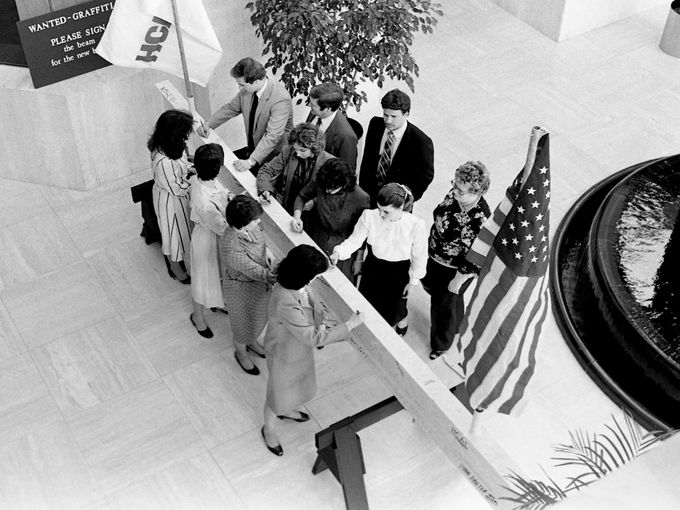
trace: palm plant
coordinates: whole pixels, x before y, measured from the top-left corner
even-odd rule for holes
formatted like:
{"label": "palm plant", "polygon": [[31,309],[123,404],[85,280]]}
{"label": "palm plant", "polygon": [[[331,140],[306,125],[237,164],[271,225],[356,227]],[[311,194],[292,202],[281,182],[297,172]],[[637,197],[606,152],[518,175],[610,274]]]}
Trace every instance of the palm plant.
{"label": "palm plant", "polygon": [[507,477],[511,485],[505,488],[513,495],[502,498],[517,503],[516,509],[539,510],[566,498],[570,491],[579,490],[632,460],[650,448],[657,442],[669,437],[674,431],[646,431],[635,422],[628,410],[623,410],[623,427],[613,415],[614,426],[606,425],[607,433],[591,433],[581,430],[569,433],[570,443],[555,445],[553,448],[557,455],[551,458],[556,462],[555,467],[567,467],[582,471],[576,475],[567,477],[568,483],[563,488],[546,474],[548,482],[537,480],[528,480],[513,472]]}

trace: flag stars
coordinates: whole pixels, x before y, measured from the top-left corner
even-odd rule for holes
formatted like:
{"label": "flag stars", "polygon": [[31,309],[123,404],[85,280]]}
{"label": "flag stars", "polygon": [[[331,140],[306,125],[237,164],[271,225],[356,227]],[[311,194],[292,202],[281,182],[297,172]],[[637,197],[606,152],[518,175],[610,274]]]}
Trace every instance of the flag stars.
{"label": "flag stars", "polygon": [[510,223],[509,226],[509,228],[513,231],[515,231],[516,227],[515,228],[514,224]]}
{"label": "flag stars", "polygon": [[539,232],[543,232],[545,228],[545,226],[544,225],[540,225],[538,229]]}
{"label": "flag stars", "polygon": [[548,170],[548,168],[547,167],[543,167],[539,169],[540,174],[546,174]]}
{"label": "flag stars", "polygon": [[531,262],[532,263],[536,263],[538,260],[539,259],[535,256],[534,256],[530,258]]}
{"label": "flag stars", "polygon": [[531,203],[532,208],[538,208],[540,204],[539,203],[538,201],[535,201]]}
{"label": "flag stars", "polygon": [[546,198],[550,198],[551,194],[550,190],[549,192],[548,190],[546,193]]}
{"label": "flag stars", "polygon": [[524,219],[521,223],[521,226],[526,228],[527,227],[529,226],[529,222],[525,220]]}
{"label": "flag stars", "polygon": [[530,253],[534,253],[536,250],[537,249],[536,246],[532,245],[528,248],[528,250]]}
{"label": "flag stars", "polygon": [[527,189],[527,193],[530,195],[534,195],[536,191],[533,187],[531,187]]}
{"label": "flag stars", "polygon": [[550,179],[545,179],[547,180],[543,181],[543,186],[545,187],[549,186],[550,182]]}
{"label": "flag stars", "polygon": [[529,234],[528,233],[525,237],[525,240],[530,241],[533,239],[533,235]]}
{"label": "flag stars", "polygon": [[503,246],[507,246],[508,242],[506,239],[502,239],[501,242]]}
{"label": "flag stars", "polygon": [[517,251],[514,255],[516,259],[520,260],[522,259],[522,255],[518,252]]}
{"label": "flag stars", "polygon": [[547,236],[543,235],[541,238],[541,242],[545,242],[547,240]]}
{"label": "flag stars", "polygon": [[543,217],[543,215],[539,213],[540,214],[536,215],[536,221],[541,221]]}
{"label": "flag stars", "polygon": [[519,243],[518,239],[517,238],[513,238],[512,241],[512,242],[514,245],[518,245]]}
{"label": "flag stars", "polygon": [[523,214],[525,211],[525,209],[521,206],[520,205],[517,209],[517,211],[519,214]]}

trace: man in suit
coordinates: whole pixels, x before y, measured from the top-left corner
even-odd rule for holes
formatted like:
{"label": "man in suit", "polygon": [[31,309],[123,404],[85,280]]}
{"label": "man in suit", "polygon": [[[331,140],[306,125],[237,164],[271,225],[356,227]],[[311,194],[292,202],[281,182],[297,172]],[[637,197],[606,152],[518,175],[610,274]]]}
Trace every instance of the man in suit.
{"label": "man in suit", "polygon": [[261,63],[249,57],[241,59],[230,71],[239,88],[238,94],[228,103],[215,112],[198,131],[199,135],[206,137],[210,129],[213,129],[242,113],[247,137],[247,146],[233,152],[238,159],[234,164],[234,168],[238,171],[250,170],[255,176],[260,166],[274,158],[280,151],[286,136],[293,126],[293,118],[291,97],[282,85],[267,77],[265,69]]}
{"label": "man in suit", "polygon": [[395,182],[408,186],[412,192],[415,200],[419,200],[433,179],[434,173],[434,152],[432,140],[418,128],[407,120],[411,106],[409,96],[397,88],[386,93],[381,102],[383,117],[375,117],[370,121],[366,137],[363,157],[360,169],[359,179],[360,186],[370,195],[372,207],[376,206],[377,193],[381,186],[388,182]]}
{"label": "man in suit", "polygon": [[343,100],[343,92],[340,86],[334,83],[324,83],[314,86],[310,91],[308,101],[310,108],[310,113],[307,118],[307,122],[315,124],[325,135],[326,140],[325,151],[347,162],[354,171],[356,168],[358,139],[343,112],[338,110]]}

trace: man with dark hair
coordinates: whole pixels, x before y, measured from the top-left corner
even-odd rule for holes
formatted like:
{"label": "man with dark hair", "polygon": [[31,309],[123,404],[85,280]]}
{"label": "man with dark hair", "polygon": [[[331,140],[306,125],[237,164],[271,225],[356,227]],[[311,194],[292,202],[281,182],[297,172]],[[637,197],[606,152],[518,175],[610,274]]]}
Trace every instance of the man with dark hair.
{"label": "man with dark hair", "polygon": [[260,166],[272,159],[279,153],[287,134],[293,126],[292,102],[290,96],[283,86],[268,78],[265,70],[261,63],[249,57],[240,60],[230,71],[239,88],[238,94],[228,103],[215,112],[198,131],[201,136],[206,137],[210,131],[242,113],[247,137],[247,146],[233,152],[238,159],[234,164],[234,168],[239,171],[249,170],[256,175]]}
{"label": "man with dark hair", "polygon": [[411,105],[409,96],[397,88],[386,93],[381,102],[383,117],[374,117],[369,123],[359,177],[361,187],[371,196],[371,205],[375,208],[377,193],[381,186],[390,181],[406,185],[411,191],[415,200],[419,200],[434,178],[434,152],[432,140],[416,126],[407,121]]}
{"label": "man with dark hair", "polygon": [[325,83],[314,86],[310,91],[308,101],[310,112],[307,121],[316,125],[325,133],[326,139],[325,151],[346,161],[354,171],[356,167],[358,138],[343,113],[339,108],[342,104],[344,98],[342,88],[334,83]]}

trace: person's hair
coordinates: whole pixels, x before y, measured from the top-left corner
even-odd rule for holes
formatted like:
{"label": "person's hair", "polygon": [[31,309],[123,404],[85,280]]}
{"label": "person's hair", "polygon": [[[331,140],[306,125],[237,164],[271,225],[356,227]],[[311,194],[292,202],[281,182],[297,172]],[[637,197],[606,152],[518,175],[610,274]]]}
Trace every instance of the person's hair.
{"label": "person's hair", "polygon": [[266,77],[266,72],[264,66],[258,61],[249,57],[245,57],[238,61],[231,69],[231,76],[234,78],[244,78],[246,83],[251,84]]}
{"label": "person's hair", "polygon": [[316,276],[326,271],[329,267],[329,263],[327,257],[315,247],[302,244],[291,249],[283,260],[279,264],[277,275],[277,281],[285,288],[293,290],[299,290],[309,283]]}
{"label": "person's hair", "polygon": [[357,178],[355,173],[346,161],[338,158],[334,158],[326,161],[319,169],[316,178],[317,187],[324,193],[328,190],[332,190],[340,188],[345,191],[352,191],[355,187]]}
{"label": "person's hair", "polygon": [[197,148],[194,155],[194,167],[198,177],[203,181],[213,180],[219,173],[224,162],[224,153],[223,149],[220,145],[213,143],[208,143]]}
{"label": "person's hair", "polygon": [[381,107],[384,109],[398,110],[405,114],[410,111],[411,105],[410,97],[402,91],[398,89],[393,89],[386,93],[381,100]]}
{"label": "person's hair", "polygon": [[239,229],[242,228],[261,216],[263,212],[262,206],[258,201],[251,197],[246,195],[236,195],[228,204],[226,208],[226,221],[231,227]]}
{"label": "person's hair", "polygon": [[179,110],[168,110],[161,114],[156,123],[155,128],[152,134],[148,139],[147,146],[150,152],[161,151],[169,158],[175,160],[181,158],[186,146],[186,142],[193,129],[193,117],[188,112]]}
{"label": "person's hair", "polygon": [[478,161],[467,161],[456,169],[455,174],[455,178],[459,178],[461,182],[469,185],[470,192],[477,193],[481,195],[485,194],[488,190],[490,186],[490,177],[488,169],[486,168],[484,164]]}
{"label": "person's hair", "polygon": [[324,150],[325,144],[325,134],[312,123],[300,123],[291,130],[288,136],[288,145],[292,148],[293,144],[297,144],[301,146],[312,150],[313,156],[317,156]]}
{"label": "person's hair", "polygon": [[388,206],[388,205],[405,210],[410,210],[414,200],[413,194],[407,186],[398,183],[390,182],[381,187],[377,195],[377,203],[382,206]]}
{"label": "person's hair", "polygon": [[342,88],[338,85],[334,83],[323,83],[312,87],[309,93],[310,97],[317,100],[320,109],[330,108],[332,111],[336,111],[342,104],[344,97]]}

